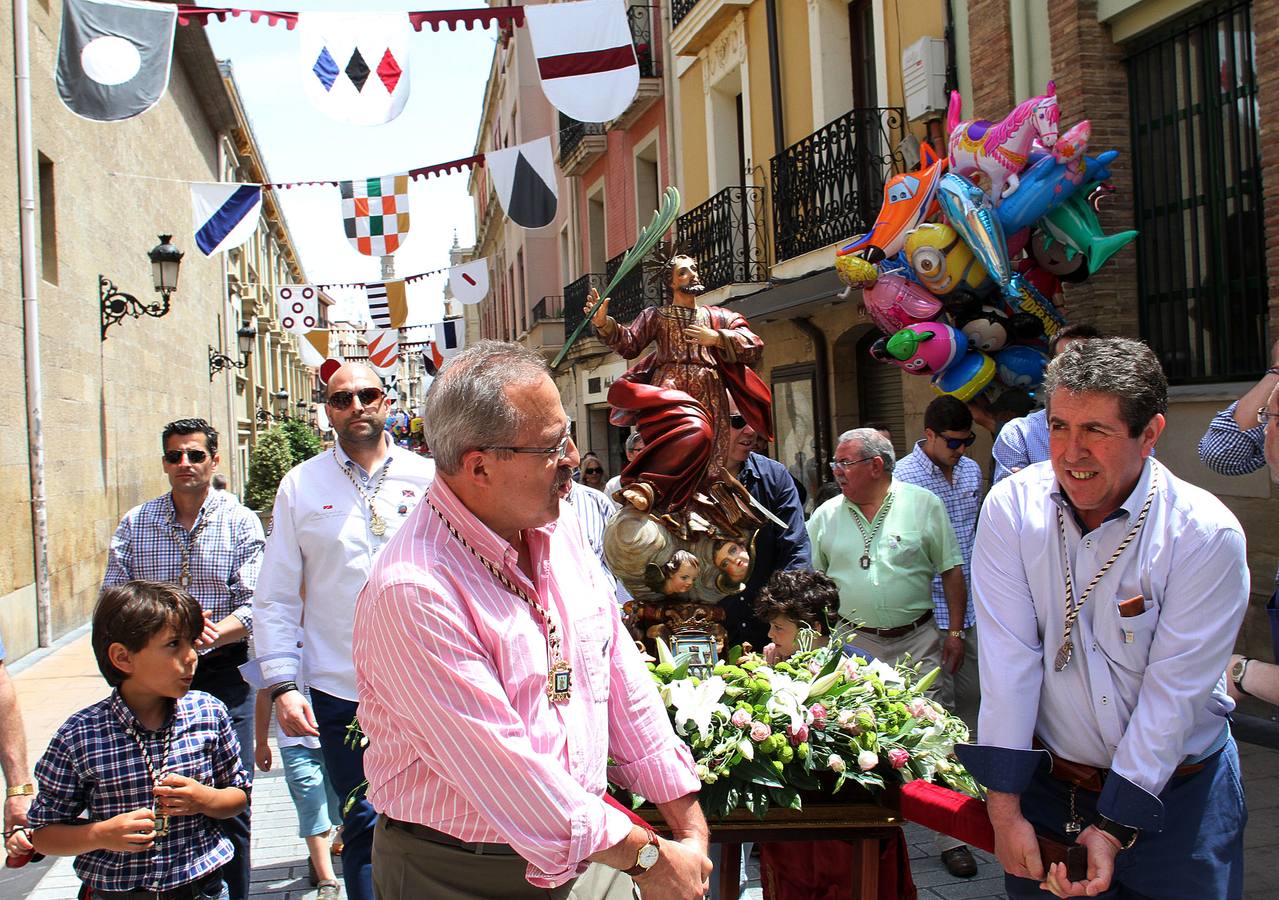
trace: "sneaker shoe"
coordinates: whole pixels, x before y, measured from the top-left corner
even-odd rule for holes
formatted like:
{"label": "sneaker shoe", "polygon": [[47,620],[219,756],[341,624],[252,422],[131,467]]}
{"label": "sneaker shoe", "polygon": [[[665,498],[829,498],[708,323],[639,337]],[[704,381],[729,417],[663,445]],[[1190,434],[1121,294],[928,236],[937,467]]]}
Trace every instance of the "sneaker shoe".
{"label": "sneaker shoe", "polygon": [[943,864],[952,876],[958,878],[969,878],[977,875],[977,863],[971,852],[967,846],[959,846],[941,853],[940,857]]}
{"label": "sneaker shoe", "polygon": [[316,900],[339,900],[340,894],[340,888],[339,883],[335,880],[327,880],[318,884],[318,890],[316,896]]}

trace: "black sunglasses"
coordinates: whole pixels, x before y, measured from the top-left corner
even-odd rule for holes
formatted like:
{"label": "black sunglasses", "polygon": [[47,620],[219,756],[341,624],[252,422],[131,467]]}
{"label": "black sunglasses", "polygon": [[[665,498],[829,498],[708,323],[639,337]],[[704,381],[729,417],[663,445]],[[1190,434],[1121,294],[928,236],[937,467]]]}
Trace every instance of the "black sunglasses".
{"label": "black sunglasses", "polygon": [[582,470],[584,474],[602,474],[603,471],[602,468],[585,468]]}
{"label": "black sunglasses", "polygon": [[965,438],[957,438],[947,437],[940,435],[946,443],[948,449],[953,450],[959,449],[961,446],[966,448],[972,446],[976,439],[975,433],[971,433]]}
{"label": "black sunglasses", "polygon": [[371,406],[381,401],[385,395],[382,389],[374,387],[368,387],[355,392],[347,391],[341,391],[335,392],[328,397],[326,402],[336,410],[344,410],[350,407],[354,399],[358,398],[362,406]]}
{"label": "black sunglasses", "polygon": [[202,463],[207,459],[209,454],[205,451],[197,449],[191,450],[169,450],[164,452],[163,455],[165,462],[171,465],[177,465],[181,463],[184,456],[193,464],[198,464]]}
{"label": "black sunglasses", "polygon": [[740,414],[731,414],[729,417],[730,427],[736,430],[740,430],[746,427],[747,423],[746,418]]}

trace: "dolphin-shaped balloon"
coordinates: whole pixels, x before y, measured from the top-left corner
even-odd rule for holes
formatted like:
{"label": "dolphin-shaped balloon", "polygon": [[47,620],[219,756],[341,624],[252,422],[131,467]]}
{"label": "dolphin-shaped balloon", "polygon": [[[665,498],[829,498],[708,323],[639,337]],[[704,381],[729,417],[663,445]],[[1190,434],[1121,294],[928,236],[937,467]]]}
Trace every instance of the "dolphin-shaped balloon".
{"label": "dolphin-shaped balloon", "polygon": [[994,281],[998,283],[1005,293],[1009,292],[1013,274],[1003,230],[993,204],[988,195],[970,180],[953,172],[948,172],[939,179],[937,198],[949,223],[966,243]]}
{"label": "dolphin-shaped balloon", "polygon": [[1083,185],[1108,180],[1111,174],[1109,165],[1118,155],[1118,151],[1110,150],[1097,155],[1085,157],[1083,177],[1077,180],[1070,172],[1067,165],[1058,162],[1047,153],[1022,174],[1019,188],[997,207],[997,214],[1006,235],[1011,235],[1034,223],[1078,192]]}

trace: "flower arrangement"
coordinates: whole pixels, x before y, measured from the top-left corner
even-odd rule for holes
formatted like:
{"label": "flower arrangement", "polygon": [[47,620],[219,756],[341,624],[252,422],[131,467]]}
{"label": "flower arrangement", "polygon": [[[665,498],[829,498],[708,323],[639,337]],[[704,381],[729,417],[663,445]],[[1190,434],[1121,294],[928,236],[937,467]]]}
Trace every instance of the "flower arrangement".
{"label": "flower arrangement", "polygon": [[837,793],[850,781],[876,792],[891,782],[905,783],[918,778],[938,782],[972,796],[979,796],[975,781],[953,755],[954,744],[969,740],[965,724],[923,695],[939,674],[938,668],[922,677],[906,662],[895,667],[845,654],[839,640],[817,650],[802,650],[787,660],[769,664],[762,656],[735,649],[707,675],[687,653],[674,656],[660,639],[657,643],[658,658],[648,663],[677,734],[689,744],[703,788],[700,799],[708,816],[718,819],[743,806],[761,818],[772,804],[799,810],[802,792]]}

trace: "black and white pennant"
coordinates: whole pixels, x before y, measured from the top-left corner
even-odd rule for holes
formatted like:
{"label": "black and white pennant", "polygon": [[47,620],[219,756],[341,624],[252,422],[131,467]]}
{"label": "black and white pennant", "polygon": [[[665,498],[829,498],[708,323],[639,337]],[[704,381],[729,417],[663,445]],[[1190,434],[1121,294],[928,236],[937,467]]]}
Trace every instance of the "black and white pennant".
{"label": "black and white pennant", "polygon": [[547,226],[555,219],[557,208],[556,173],[550,138],[544,137],[533,141],[502,150],[485,153],[485,165],[489,168],[499,200],[510,219],[522,227],[533,229]]}
{"label": "black and white pennant", "polygon": [[177,6],[122,0],[64,0],[56,79],[60,99],[75,114],[95,121],[117,121],[135,117],[159,102],[168,84],[177,14]]}

